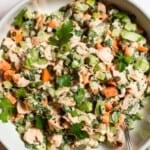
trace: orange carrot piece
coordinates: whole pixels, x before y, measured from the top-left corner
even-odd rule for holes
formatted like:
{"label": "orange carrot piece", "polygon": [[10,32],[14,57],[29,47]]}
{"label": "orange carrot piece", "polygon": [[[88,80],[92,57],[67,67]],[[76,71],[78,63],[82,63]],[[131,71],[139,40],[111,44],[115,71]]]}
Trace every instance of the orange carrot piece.
{"label": "orange carrot piece", "polygon": [[118,42],[115,38],[113,41],[113,47],[116,51],[117,50],[119,49],[118,44]]}
{"label": "orange carrot piece", "polygon": [[20,74],[16,74],[12,75],[12,78],[15,83],[17,83],[21,77],[20,78]]}
{"label": "orange carrot piece", "polygon": [[118,95],[118,91],[116,87],[110,86],[111,87],[106,87],[105,90],[104,88],[102,92],[106,98],[108,98],[113,97]]}
{"label": "orange carrot piece", "polygon": [[127,56],[131,56],[132,54],[128,47],[126,45],[124,48],[124,54]]}
{"label": "orange carrot piece", "polygon": [[8,99],[11,104],[15,104],[17,102],[16,98],[9,93],[5,93],[4,96]]}
{"label": "orange carrot piece", "polygon": [[55,28],[57,25],[55,20],[51,20],[48,24],[48,27]]}
{"label": "orange carrot piece", "polygon": [[16,116],[16,120],[18,118],[24,118],[24,115],[23,114],[19,114],[19,112]]}
{"label": "orange carrot piece", "polygon": [[139,52],[144,52],[148,51],[148,48],[144,46],[138,46],[137,49]]}
{"label": "orange carrot piece", "polygon": [[21,42],[23,40],[23,36],[20,30],[14,29],[14,28],[10,30],[11,38],[17,43]]}
{"label": "orange carrot piece", "polygon": [[48,101],[46,100],[42,100],[41,103],[43,107],[47,107],[48,105]]}
{"label": "orange carrot piece", "polygon": [[103,114],[102,119],[102,123],[105,124],[109,124],[110,113],[108,112],[107,112]]}
{"label": "orange carrot piece", "polygon": [[83,72],[81,72],[82,84],[86,85],[87,84],[90,82],[90,77],[87,73]]}
{"label": "orange carrot piece", "polygon": [[37,19],[37,25],[36,23],[37,28],[41,28],[43,26],[44,22],[44,16],[42,15],[40,16],[38,16]]}
{"label": "orange carrot piece", "polygon": [[108,103],[105,103],[105,108],[107,112],[111,111],[112,109],[113,108],[111,103],[110,102],[106,102]]}
{"label": "orange carrot piece", "polygon": [[96,43],[95,46],[95,48],[99,50],[103,48],[103,47],[100,43]]}
{"label": "orange carrot piece", "polygon": [[15,71],[13,70],[7,70],[4,74],[4,79],[7,80],[11,80],[13,75],[15,74]]}
{"label": "orange carrot piece", "polygon": [[48,70],[47,69],[43,69],[42,76],[42,80],[43,82],[47,82],[51,80],[51,76]]}
{"label": "orange carrot piece", "polygon": [[4,72],[11,69],[11,65],[6,61],[5,60],[1,60],[0,63],[0,70],[4,71]]}

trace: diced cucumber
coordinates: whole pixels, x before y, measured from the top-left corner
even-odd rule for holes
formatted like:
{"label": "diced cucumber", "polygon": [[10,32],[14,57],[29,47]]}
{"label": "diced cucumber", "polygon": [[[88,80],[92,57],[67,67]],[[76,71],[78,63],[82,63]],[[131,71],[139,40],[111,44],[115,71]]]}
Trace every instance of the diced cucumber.
{"label": "diced cucumber", "polygon": [[100,66],[98,65],[96,65],[93,70],[95,72],[99,71],[100,70]]}
{"label": "diced cucumber", "polygon": [[97,57],[94,55],[90,55],[89,58],[89,63],[91,66],[95,66],[99,61],[98,57]]}
{"label": "diced cucumber", "polygon": [[78,11],[84,12],[85,11],[89,8],[89,6],[80,2],[76,2],[75,9]]}
{"label": "diced cucumber", "polygon": [[101,142],[104,142],[106,138],[104,135],[101,135],[98,140]]}
{"label": "diced cucumber", "polygon": [[105,80],[106,76],[105,73],[101,72],[99,72],[96,76],[96,78],[99,80],[103,80],[101,81]]}
{"label": "diced cucumber", "polygon": [[24,49],[28,48],[27,42],[23,41],[22,41],[19,43],[22,48]]}
{"label": "diced cucumber", "polygon": [[46,65],[48,62],[46,59],[42,58],[41,59],[39,58],[35,64],[42,65]]}
{"label": "diced cucumber", "polygon": [[49,33],[48,35],[47,33],[43,31],[39,31],[38,34],[38,36],[41,42],[48,41],[49,37]]}
{"label": "diced cucumber", "polygon": [[96,105],[95,111],[95,115],[98,116],[101,114],[103,114],[105,111],[105,105],[103,101],[98,101]]}
{"label": "diced cucumber", "polygon": [[118,12],[116,14],[115,12],[112,16],[113,18],[117,18],[121,20],[120,21],[124,23],[131,22],[130,18],[129,17],[126,13]]}
{"label": "diced cucumber", "polygon": [[92,15],[93,18],[95,19],[99,18],[100,14],[99,12],[94,12]]}
{"label": "diced cucumber", "polygon": [[145,38],[141,35],[137,33],[125,30],[122,30],[121,35],[121,36],[123,39],[135,42],[137,42],[141,41],[141,39]]}
{"label": "diced cucumber", "polygon": [[126,23],[131,22],[130,18],[127,16],[126,16],[120,20],[124,23]]}
{"label": "diced cucumber", "polygon": [[94,6],[96,1],[94,0],[86,0],[86,3],[91,6],[93,7]]}
{"label": "diced cucumber", "polygon": [[75,69],[80,67],[80,64],[78,60],[73,60],[72,64],[71,65],[72,68]]}
{"label": "diced cucumber", "polygon": [[146,59],[142,58],[139,58],[136,62],[134,67],[136,67],[134,68],[143,72],[147,72],[148,71],[150,67],[149,63]]}
{"label": "diced cucumber", "polygon": [[129,31],[136,31],[137,27],[136,24],[129,22],[125,24],[124,28]]}
{"label": "diced cucumber", "polygon": [[30,9],[28,9],[25,13],[25,18],[30,19],[34,18],[34,15],[32,10]]}
{"label": "diced cucumber", "polygon": [[115,37],[119,37],[121,32],[121,28],[116,28],[112,30],[112,36]]}
{"label": "diced cucumber", "polygon": [[111,123],[117,123],[119,120],[120,116],[120,112],[113,112],[111,115]]}
{"label": "diced cucumber", "polygon": [[107,131],[107,126],[105,124],[101,124],[100,123],[99,128],[101,135],[105,135]]}
{"label": "diced cucumber", "polygon": [[28,52],[27,58],[25,59],[24,63],[24,67],[26,67],[28,69],[35,69],[33,67],[37,68],[41,68],[43,64],[44,65],[45,65],[49,62],[44,58],[40,58],[40,49],[36,48],[32,48],[34,49],[30,49]]}
{"label": "diced cucumber", "polygon": [[4,81],[3,84],[6,89],[11,89],[12,87],[12,86],[11,82],[7,81]]}

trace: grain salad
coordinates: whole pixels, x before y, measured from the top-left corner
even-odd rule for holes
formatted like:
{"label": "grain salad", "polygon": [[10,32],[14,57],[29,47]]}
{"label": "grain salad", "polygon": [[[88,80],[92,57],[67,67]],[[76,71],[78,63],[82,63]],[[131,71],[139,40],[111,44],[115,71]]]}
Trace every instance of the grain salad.
{"label": "grain salad", "polygon": [[77,0],[50,14],[46,14],[26,8],[22,9],[15,18],[7,35],[3,40],[0,47],[0,120],[5,123],[11,120],[15,125],[17,130],[25,144],[27,149],[32,150],[95,150],[103,143],[109,143],[114,147],[120,147],[124,142],[123,126],[125,122],[129,128],[133,130],[135,121],[142,119],[140,111],[143,107],[143,102],[149,93],[149,76],[150,72],[149,53],[150,47],[147,41],[144,30],[136,23],[133,15],[130,15],[112,6],[107,6],[99,0]]}

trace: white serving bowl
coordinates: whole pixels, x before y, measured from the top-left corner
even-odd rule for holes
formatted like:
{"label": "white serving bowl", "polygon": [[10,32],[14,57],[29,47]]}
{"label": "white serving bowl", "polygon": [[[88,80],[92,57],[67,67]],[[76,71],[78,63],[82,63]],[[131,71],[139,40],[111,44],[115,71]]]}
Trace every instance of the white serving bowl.
{"label": "white serving bowl", "polygon": [[[7,13],[7,14],[0,22],[0,42],[4,36],[5,37],[10,26],[15,16],[22,8],[27,7],[31,7],[36,10],[47,12],[49,13],[63,6],[73,0],[23,0],[17,5]],[[143,1],[147,6],[150,6],[150,1],[146,0],[105,0],[106,3],[111,3],[116,5],[117,7],[135,15],[136,17],[137,22],[143,27],[147,34],[150,40],[150,11],[146,9],[146,11],[141,5]],[[136,122],[135,126],[135,130],[131,131],[131,136],[133,144],[135,150],[144,150],[150,146],[150,102],[148,105],[148,102],[143,110],[143,113],[144,117],[142,121]],[[25,150],[24,144],[21,140],[18,134],[15,129],[14,124],[13,126],[10,122],[5,124],[0,122],[0,140],[8,149],[9,150]],[[102,146],[98,149],[104,150],[102,149],[106,149],[108,150],[112,148],[106,147],[107,146]],[[124,148],[121,148],[126,150],[125,146]]]}

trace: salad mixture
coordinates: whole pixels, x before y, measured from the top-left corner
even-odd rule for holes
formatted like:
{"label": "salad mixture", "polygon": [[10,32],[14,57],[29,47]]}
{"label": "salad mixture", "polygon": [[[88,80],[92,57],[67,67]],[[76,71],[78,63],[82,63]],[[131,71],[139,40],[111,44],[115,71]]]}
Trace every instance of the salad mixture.
{"label": "salad mixture", "polygon": [[115,146],[120,146],[124,141],[123,126],[125,122],[131,130],[133,127],[133,121],[141,119],[139,111],[143,106],[143,100],[148,92],[149,74],[150,70],[149,55],[149,51],[150,47],[147,43],[144,32],[141,27],[134,22],[134,17],[111,6],[106,7],[102,2],[94,0],[77,0],[51,14],[45,14],[29,9],[24,9],[16,16],[12,25],[7,35],[3,40],[0,47],[0,120],[4,122],[11,120],[15,125],[26,145],[27,149],[34,150],[93,150],[99,147],[99,143],[108,142]]}

